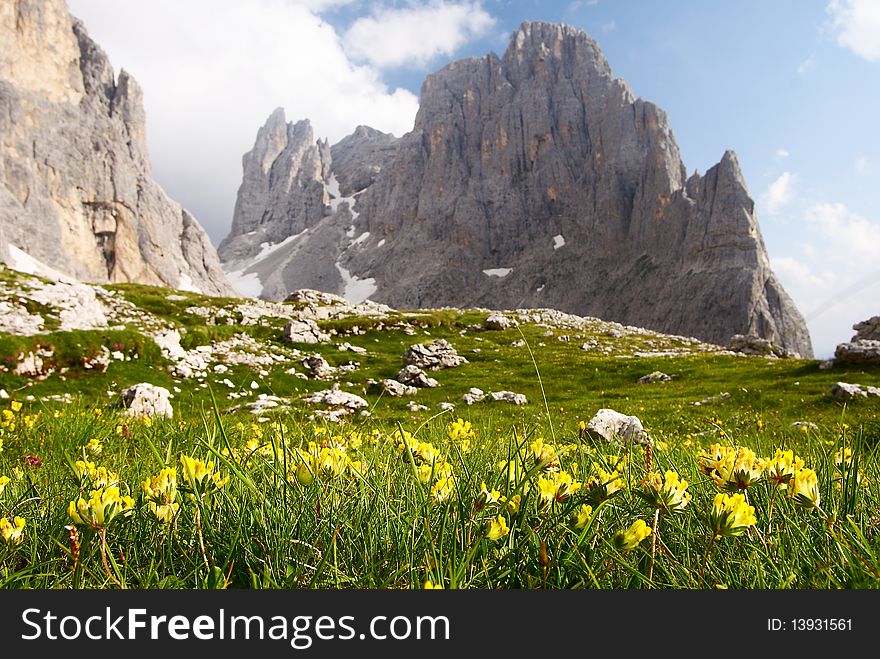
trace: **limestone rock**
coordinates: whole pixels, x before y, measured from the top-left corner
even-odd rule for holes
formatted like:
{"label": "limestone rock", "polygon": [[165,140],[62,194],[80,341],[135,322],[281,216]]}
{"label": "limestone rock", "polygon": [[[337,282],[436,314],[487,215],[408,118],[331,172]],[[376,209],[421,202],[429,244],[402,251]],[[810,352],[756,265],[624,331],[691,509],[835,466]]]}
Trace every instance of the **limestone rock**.
{"label": "limestone rock", "polygon": [[483,329],[488,331],[497,330],[499,331],[509,329],[507,328],[515,327],[517,323],[508,318],[504,315],[499,313],[491,313],[485,320],[483,324]]}
{"label": "limestone rock", "polygon": [[463,395],[462,399],[467,405],[471,405],[475,403],[483,402],[487,395],[479,388],[471,387],[468,392]]}
{"label": "limestone rock", "polygon": [[880,397],[880,388],[869,386],[864,388],[860,385],[841,382],[836,382],[831,389],[830,394],[833,399],[840,402],[845,402],[855,400],[859,398],[867,398],[870,396],[876,396]]}
{"label": "limestone rock", "polygon": [[852,326],[856,333],[849,342],[839,343],[835,350],[834,365],[859,365],[863,364],[880,365],[880,316],[875,316]]}
{"label": "limestone rock", "polygon": [[298,320],[292,320],[286,323],[282,331],[282,338],[286,341],[294,343],[305,343],[314,344],[329,341],[330,336],[321,330],[315,321],[308,319],[302,319]]}
{"label": "limestone rock", "polygon": [[361,397],[344,391],[340,389],[338,383],[330,389],[316,392],[304,398],[307,403],[324,405],[336,411],[340,411],[346,414],[351,414],[368,407],[367,401]]}
{"label": "limestone rock", "polygon": [[506,402],[518,405],[526,405],[528,402],[527,398],[524,394],[511,392],[512,391],[500,391],[496,392],[489,392],[489,398],[494,402]]}
{"label": "limestone rock", "polygon": [[735,334],[730,338],[729,347],[731,351],[741,353],[747,355],[785,358],[792,357],[796,357],[797,355],[767,339],[752,335]]}
{"label": "limestone rock", "polygon": [[[635,95],[625,81],[615,78],[598,45],[587,33],[568,26],[524,22],[512,36],[505,53],[453,62],[424,80],[414,129],[396,141],[362,128],[332,147],[316,141],[303,122],[288,125],[277,111],[260,131],[253,151],[245,156],[244,176],[232,232],[220,248],[228,267],[259,275],[262,296],[280,300],[294,287],[311,286],[353,298],[368,298],[400,308],[454,307],[550,307],[726,345],[732,334],[756,335],[803,357],[813,356],[806,323],[770,268],[755,210],[735,154],[730,150],[705,174],[688,176],[664,111]],[[265,242],[278,250],[258,263],[234,261],[247,253],[252,260]]]}
{"label": "limestone rock", "polygon": [[416,395],[418,391],[416,387],[405,384],[393,379],[383,379],[377,383],[378,386],[381,392],[393,397],[399,397]]}
{"label": "limestone rock", "polygon": [[333,367],[318,353],[314,353],[305,357],[301,360],[301,364],[310,372],[313,378],[324,380],[332,379],[337,370]]}
{"label": "limestone rock", "polygon": [[398,372],[396,379],[400,382],[413,387],[420,388],[434,388],[439,386],[439,382],[435,379],[426,375],[422,369],[417,366],[411,364],[406,366]]}
{"label": "limestone rock", "polygon": [[169,419],[173,417],[173,409],[170,401],[171,395],[168,389],[147,383],[142,383],[128,387],[120,393],[121,403],[126,409],[126,415],[134,417],[150,417],[163,416]]}
{"label": "limestone rock", "polygon": [[586,429],[599,435],[608,441],[628,445],[634,443],[653,445],[653,441],[644,429],[641,422],[637,417],[622,414],[612,409],[604,408],[599,410],[587,425]]}
{"label": "limestone rock", "polygon": [[459,355],[454,347],[444,339],[440,339],[424,344],[414,344],[407,349],[404,355],[404,360],[406,364],[429,370],[438,370],[444,368],[452,368],[469,362],[466,358]]}
{"label": "limestone rock", "polygon": [[117,77],[106,55],[88,35],[84,26],[69,15],[64,0],[19,0],[0,9],[0,237],[0,255],[13,266],[12,246],[54,269],[83,282],[133,282],[174,287],[218,295],[233,294],[214,249],[202,227],[187,211],[168,197],[152,177],[146,144],[146,122],[141,89],[124,69]]}
{"label": "limestone rock", "polygon": [[660,371],[655,371],[639,378],[637,383],[646,384],[658,382],[664,382],[671,381],[672,377]]}

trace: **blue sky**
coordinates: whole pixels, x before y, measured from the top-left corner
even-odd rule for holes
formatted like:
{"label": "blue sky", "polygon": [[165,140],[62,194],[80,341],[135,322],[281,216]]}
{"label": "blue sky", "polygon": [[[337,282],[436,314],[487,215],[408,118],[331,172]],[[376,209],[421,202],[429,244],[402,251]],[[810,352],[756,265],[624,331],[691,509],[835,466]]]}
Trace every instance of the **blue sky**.
{"label": "blue sky", "polygon": [[564,22],[587,30],[601,46],[616,76],[626,79],[636,94],[666,110],[688,172],[708,170],[728,148],[736,151],[758,211],[759,221],[774,269],[808,320],[817,356],[830,357],[837,343],[850,339],[852,324],[880,312],[880,131],[876,125],[880,103],[880,0],[579,0],[564,2],[485,0],[376,1],[346,0],[68,0],[72,13],[81,18],[117,68],[129,69],[144,88],[154,174],[170,195],[194,212],[217,244],[229,230],[235,193],[241,177],[241,155],[251,147],[258,128],[275,107],[285,107],[289,121],[309,117],[318,136],[335,142],[362,123],[400,135],[411,128],[424,75],[457,58],[504,52],[509,34],[524,20]]}

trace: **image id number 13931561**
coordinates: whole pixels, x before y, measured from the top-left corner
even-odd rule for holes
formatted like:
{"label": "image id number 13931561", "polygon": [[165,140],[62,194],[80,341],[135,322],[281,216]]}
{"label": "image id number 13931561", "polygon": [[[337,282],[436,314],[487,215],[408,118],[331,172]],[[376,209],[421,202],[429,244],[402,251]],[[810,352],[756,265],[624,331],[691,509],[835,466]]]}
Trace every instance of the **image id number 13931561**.
{"label": "image id number 13931561", "polygon": [[768,631],[852,631],[853,627],[851,618],[793,618],[789,619],[769,618],[767,622],[767,627]]}

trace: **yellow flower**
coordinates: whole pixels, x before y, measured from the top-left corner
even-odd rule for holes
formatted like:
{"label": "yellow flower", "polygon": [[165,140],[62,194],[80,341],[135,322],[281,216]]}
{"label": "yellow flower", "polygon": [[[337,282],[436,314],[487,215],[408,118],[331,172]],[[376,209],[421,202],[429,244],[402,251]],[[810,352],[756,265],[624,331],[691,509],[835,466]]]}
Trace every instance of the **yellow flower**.
{"label": "yellow flower", "polygon": [[810,509],[819,507],[820,497],[817,474],[813,469],[804,468],[795,473],[788,496],[793,499],[795,503],[806,508]]}
{"label": "yellow flower", "polygon": [[106,528],[112,521],[118,517],[126,515],[131,511],[134,505],[134,500],[129,496],[121,496],[118,487],[110,487],[91,491],[90,497],[87,501],[81,497],[75,501],[71,501],[68,508],[68,513],[75,524],[89,526],[93,528]]}
{"label": "yellow flower", "polygon": [[13,412],[19,412],[22,408],[22,403],[18,401],[13,400],[10,404],[10,407]]}
{"label": "yellow flower", "polygon": [[587,524],[592,516],[593,508],[587,504],[582,504],[580,508],[574,511],[573,516],[575,520],[575,527],[578,529],[583,529]]}
{"label": "yellow flower", "polygon": [[498,515],[497,518],[493,519],[489,524],[486,536],[489,539],[493,541],[498,541],[509,533],[509,528],[503,515]]}
{"label": "yellow flower", "polygon": [[4,476],[0,476],[0,493],[1,495],[6,486],[10,481],[9,477]]}
{"label": "yellow flower", "polygon": [[677,473],[672,471],[666,471],[663,477],[658,473],[651,473],[643,482],[643,490],[637,493],[648,501],[651,506],[667,512],[683,510],[691,499],[691,495],[686,491],[689,485],[685,480],[681,479]]}
{"label": "yellow flower", "polygon": [[625,531],[619,531],[614,535],[613,540],[615,546],[618,550],[625,551],[629,551],[633,549],[646,538],[651,535],[651,528],[647,526],[644,520],[638,519]]}
{"label": "yellow flower", "polygon": [[479,509],[487,505],[488,505],[500,502],[501,495],[500,491],[494,489],[490,491],[487,487],[485,481],[483,481],[481,487],[480,493],[478,495],[476,504]]}
{"label": "yellow flower", "polygon": [[151,500],[148,505],[151,511],[157,519],[159,521],[167,524],[171,522],[179,509],[179,503],[163,504],[158,504]]}
{"label": "yellow flower", "polygon": [[93,474],[95,473],[96,467],[94,462],[82,460],[79,460],[74,463],[74,468],[78,481],[82,487],[85,483],[91,481]]}
{"label": "yellow flower", "polygon": [[797,471],[804,467],[804,461],[800,458],[794,455],[793,450],[786,450],[776,449],[774,457],[767,462],[767,466],[765,472],[768,479],[774,483],[780,489],[786,489]]}
{"label": "yellow flower", "polygon": [[102,453],[103,449],[103,446],[101,442],[98,438],[93,438],[82,448],[86,451],[94,455],[98,455]]}
{"label": "yellow flower", "polygon": [[765,461],[757,457],[751,449],[741,447],[737,449],[726,451],[710,474],[717,487],[730,491],[745,489],[761,478],[765,467]]}
{"label": "yellow flower", "polygon": [[602,466],[597,463],[592,463],[592,474],[586,482],[586,488],[588,497],[593,504],[597,504],[609,498],[624,488],[625,484],[620,474],[616,469],[610,472],[606,471]]}
{"label": "yellow flower", "polygon": [[183,475],[189,490],[198,496],[202,496],[210,494],[222,488],[229,480],[229,476],[221,477],[219,473],[215,473],[213,462],[204,462],[186,455],[181,455],[180,459],[183,469]]}
{"label": "yellow flower", "polygon": [[521,495],[515,495],[508,500],[506,497],[502,496],[500,500],[505,503],[505,509],[508,513],[512,514],[516,514],[519,510],[521,501]]}
{"label": "yellow flower", "polygon": [[443,504],[448,502],[455,498],[456,493],[454,476],[442,476],[435,482],[431,489],[431,495],[437,503]]}
{"label": "yellow flower", "polygon": [[549,444],[544,444],[544,438],[540,437],[530,444],[529,449],[535,466],[543,470],[550,471],[556,470],[559,464],[557,452],[553,446]]}
{"label": "yellow flower", "polygon": [[727,536],[737,536],[743,533],[747,528],[756,524],[755,509],[746,503],[744,494],[736,493],[729,495],[722,492],[715,496],[712,507],[709,513],[709,519],[715,539]]}
{"label": "yellow flower", "polygon": [[837,467],[842,470],[849,467],[852,463],[853,456],[851,448],[847,447],[838,450],[835,454],[834,462]]}
{"label": "yellow flower", "polygon": [[716,469],[718,465],[727,454],[735,450],[730,447],[726,447],[716,443],[711,445],[706,449],[701,450],[698,456],[698,460],[701,473],[712,476],[711,475]]}
{"label": "yellow flower", "polygon": [[579,491],[582,487],[582,483],[573,479],[573,477],[567,471],[559,471],[552,476],[556,484],[556,501],[562,501]]}
{"label": "yellow flower", "polygon": [[450,439],[455,440],[462,440],[474,437],[474,432],[470,421],[466,421],[459,417],[458,419],[447,426],[447,432]]}
{"label": "yellow flower", "polygon": [[109,472],[104,466],[98,468],[91,474],[92,482],[92,488],[97,489],[111,487],[120,483],[120,478],[118,474],[113,472]]}
{"label": "yellow flower", "polygon": [[429,579],[430,580],[426,580],[424,584],[423,589],[444,589],[443,585],[440,583],[435,584]]}
{"label": "yellow flower", "polygon": [[539,497],[538,504],[539,509],[544,510],[550,506],[556,499],[558,486],[555,480],[543,477],[539,477],[537,484]]}
{"label": "yellow flower", "polygon": [[6,545],[16,545],[21,543],[23,539],[22,537],[25,521],[22,517],[15,516],[11,524],[7,517],[0,518],[0,535]]}
{"label": "yellow flower", "polygon": [[176,499],[177,493],[177,476],[176,469],[172,467],[166,467],[160,470],[158,476],[153,476],[141,483],[145,496],[148,500],[161,505],[173,503]]}

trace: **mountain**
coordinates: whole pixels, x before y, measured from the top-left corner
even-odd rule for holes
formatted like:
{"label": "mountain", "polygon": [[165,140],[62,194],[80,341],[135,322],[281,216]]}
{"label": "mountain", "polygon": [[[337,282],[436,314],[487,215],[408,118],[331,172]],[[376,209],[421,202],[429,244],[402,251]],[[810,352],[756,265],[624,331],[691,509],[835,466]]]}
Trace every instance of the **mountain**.
{"label": "mountain", "polygon": [[210,239],[194,217],[166,195],[153,179],[146,143],[146,124],[142,91],[132,76],[122,69],[117,77],[106,55],[90,37],[82,23],[70,16],[64,0],[21,0],[0,3],[0,258],[14,267],[23,259],[33,259],[68,276],[94,283],[136,282],[192,290],[215,295],[233,294]]}
{"label": "mountain", "polygon": [[413,131],[398,139],[364,128],[332,147],[315,140],[308,121],[288,125],[279,109],[259,131],[254,149],[244,157],[244,173],[231,234],[219,249],[224,266],[243,291],[270,299],[282,299],[295,288],[317,288],[358,301],[366,297],[400,308],[485,306],[495,308],[550,307],[726,345],[734,333],[763,337],[805,357],[813,355],[805,321],[771,270],[752,201],[733,150],[705,174],[688,176],[664,111],[635,96],[625,81],[615,78],[597,43],[585,32],[564,25],[525,23],[514,33],[502,58],[494,54],[455,62],[426,78]]}

